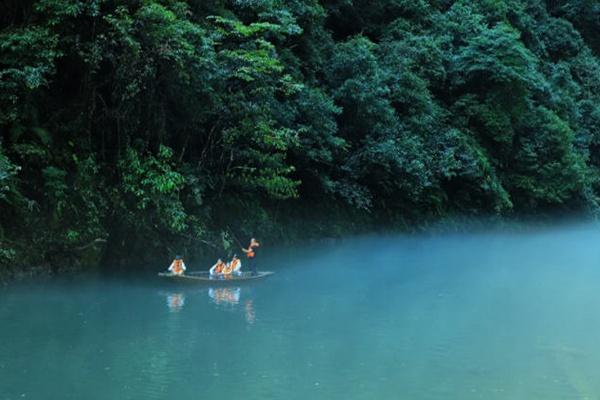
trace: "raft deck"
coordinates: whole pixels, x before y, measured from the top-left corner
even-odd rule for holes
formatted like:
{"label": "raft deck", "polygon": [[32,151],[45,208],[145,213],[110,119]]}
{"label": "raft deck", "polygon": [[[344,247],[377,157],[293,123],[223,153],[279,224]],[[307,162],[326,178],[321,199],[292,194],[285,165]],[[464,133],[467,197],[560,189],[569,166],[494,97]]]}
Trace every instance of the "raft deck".
{"label": "raft deck", "polygon": [[170,280],[170,281],[180,283],[185,283],[206,284],[223,285],[238,284],[258,280],[274,274],[274,271],[259,271],[257,275],[253,275],[249,272],[244,272],[240,275],[232,275],[228,277],[211,277],[208,271],[200,271],[198,272],[190,272],[183,275],[178,275],[162,272],[157,274],[159,277]]}

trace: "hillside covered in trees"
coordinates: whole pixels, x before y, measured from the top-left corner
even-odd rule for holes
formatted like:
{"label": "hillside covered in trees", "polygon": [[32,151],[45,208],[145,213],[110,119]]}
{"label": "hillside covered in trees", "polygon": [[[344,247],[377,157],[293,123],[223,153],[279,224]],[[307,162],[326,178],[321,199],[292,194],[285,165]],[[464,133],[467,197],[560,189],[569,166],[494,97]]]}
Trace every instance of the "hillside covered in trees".
{"label": "hillside covered in trees", "polygon": [[598,208],[600,153],[600,3],[591,0],[105,0],[5,0],[0,3],[0,264],[12,266],[70,261],[85,263],[175,253],[230,246],[233,232],[242,238],[252,234],[275,239],[333,234],[380,224],[408,226],[450,215],[507,215],[567,211],[594,211]]}

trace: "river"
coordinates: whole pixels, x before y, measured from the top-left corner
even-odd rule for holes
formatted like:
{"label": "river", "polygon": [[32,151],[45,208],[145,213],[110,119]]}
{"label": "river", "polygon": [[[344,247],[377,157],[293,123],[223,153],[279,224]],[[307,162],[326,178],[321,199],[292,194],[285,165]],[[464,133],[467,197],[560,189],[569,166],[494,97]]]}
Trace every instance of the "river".
{"label": "river", "polygon": [[[600,399],[598,372],[600,361],[600,230],[597,226],[579,225],[521,232],[487,232],[412,236],[360,237],[323,244],[274,250],[263,244],[260,268],[276,271],[274,276],[247,286],[226,288],[172,286],[156,277],[157,268],[139,267],[135,276],[62,277],[48,281],[17,283],[0,290],[0,400],[24,399],[313,399]],[[186,260],[190,269],[206,269],[190,260]]]}

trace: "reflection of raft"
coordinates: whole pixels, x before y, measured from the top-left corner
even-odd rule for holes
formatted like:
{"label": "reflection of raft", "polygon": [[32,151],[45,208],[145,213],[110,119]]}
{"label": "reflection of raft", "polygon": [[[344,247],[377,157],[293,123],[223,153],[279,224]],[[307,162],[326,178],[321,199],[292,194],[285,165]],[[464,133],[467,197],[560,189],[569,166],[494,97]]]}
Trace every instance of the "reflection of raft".
{"label": "reflection of raft", "polygon": [[215,304],[219,305],[222,304],[234,305],[238,304],[240,300],[241,288],[239,287],[216,287],[218,288],[210,287],[208,294]]}
{"label": "reflection of raft", "polygon": [[209,272],[205,271],[199,272],[190,272],[183,275],[176,275],[169,273],[159,273],[158,276],[178,283],[189,283],[217,285],[240,284],[240,283],[252,281],[264,278],[274,274],[272,271],[259,271],[257,275],[253,275],[249,272],[244,272],[239,275],[233,275],[226,277],[217,277],[219,278],[210,277]]}

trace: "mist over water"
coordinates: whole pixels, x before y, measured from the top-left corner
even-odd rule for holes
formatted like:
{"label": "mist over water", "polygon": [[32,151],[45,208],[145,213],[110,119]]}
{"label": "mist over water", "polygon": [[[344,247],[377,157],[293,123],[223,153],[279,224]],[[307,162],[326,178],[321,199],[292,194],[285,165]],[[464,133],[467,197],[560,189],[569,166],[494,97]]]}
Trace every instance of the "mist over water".
{"label": "mist over water", "polygon": [[[600,228],[596,225],[579,225],[516,233],[498,232],[428,236],[360,237],[333,243],[281,249],[263,249],[260,269],[277,271],[273,277],[247,286],[223,288],[173,286],[157,278],[154,270],[141,268],[138,279],[59,279],[42,283],[17,284],[0,290],[0,400],[22,399],[308,399],[367,399],[390,398],[423,399],[600,399],[598,332],[600,328]],[[186,259],[191,270],[208,268]]]}

